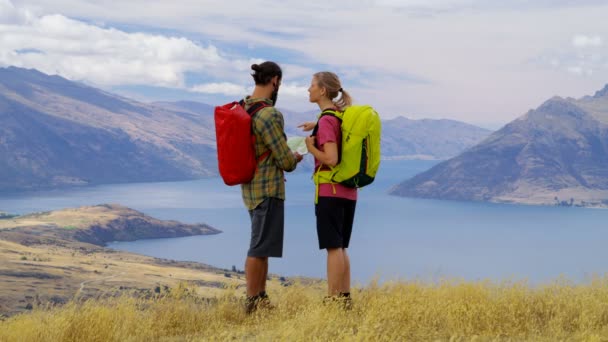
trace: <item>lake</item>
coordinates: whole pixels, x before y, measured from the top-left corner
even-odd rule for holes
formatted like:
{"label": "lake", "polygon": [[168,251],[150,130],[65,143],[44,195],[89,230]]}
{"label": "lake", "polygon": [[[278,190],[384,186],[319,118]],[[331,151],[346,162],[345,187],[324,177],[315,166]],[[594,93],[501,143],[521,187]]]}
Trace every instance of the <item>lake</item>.
{"label": "lake", "polygon": [[[447,278],[471,280],[490,279],[495,281],[527,279],[532,284],[545,283],[562,276],[576,282],[585,282],[595,275],[603,275],[608,269],[608,248],[604,247],[608,239],[608,210],[541,206],[529,206],[403,198],[386,195],[387,191],[393,185],[433,166],[434,161],[383,161],[377,181],[360,192],[350,249],[352,275],[355,283],[366,284],[373,279],[385,280],[416,279],[431,281]],[[223,268],[243,267],[249,240],[249,217],[242,203],[239,187],[226,187],[218,177],[193,181],[109,185],[63,190],[0,195],[0,211],[19,214],[106,203],[121,204],[161,219],[172,219],[188,223],[206,223],[223,231],[217,235],[111,243],[109,247],[157,257],[179,260],[197,261]],[[286,228],[283,258],[270,260],[270,272],[288,276],[299,275],[317,277],[325,277],[325,251],[318,250],[313,204],[314,190],[309,173],[287,174]]]}

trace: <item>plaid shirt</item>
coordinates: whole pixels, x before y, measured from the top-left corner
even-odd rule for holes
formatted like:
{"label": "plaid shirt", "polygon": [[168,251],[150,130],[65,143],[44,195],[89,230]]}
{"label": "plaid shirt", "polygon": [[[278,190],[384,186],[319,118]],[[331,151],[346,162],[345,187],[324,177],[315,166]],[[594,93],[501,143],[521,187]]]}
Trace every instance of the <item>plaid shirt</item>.
{"label": "plaid shirt", "polygon": [[[246,97],[245,101],[245,109],[248,109],[253,103],[263,101],[270,105],[258,111],[252,118],[252,127],[256,137],[255,150],[258,161],[257,169],[254,177],[250,183],[242,184],[242,196],[246,207],[250,210],[255,209],[265,198],[272,197],[285,200],[285,190],[283,170],[288,171],[293,171],[297,165],[297,161],[294,155],[286,143],[286,136],[284,132],[284,120],[282,114],[276,108],[272,107],[272,102],[268,99]],[[270,151],[270,155],[260,160],[259,159],[266,151]]]}

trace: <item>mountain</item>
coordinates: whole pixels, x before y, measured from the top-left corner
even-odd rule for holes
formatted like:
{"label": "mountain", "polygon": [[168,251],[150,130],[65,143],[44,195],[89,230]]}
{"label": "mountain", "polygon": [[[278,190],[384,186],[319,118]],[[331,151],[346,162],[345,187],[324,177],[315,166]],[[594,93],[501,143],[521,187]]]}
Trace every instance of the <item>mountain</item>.
{"label": "mountain", "polygon": [[179,113],[187,113],[192,115],[201,116],[201,119],[205,121],[208,125],[209,123],[213,124],[213,113],[215,107],[210,105],[194,101],[184,101],[168,102],[160,101],[158,102],[153,102],[152,105],[173,111]]}
{"label": "mountain", "polygon": [[[450,120],[433,120],[429,119],[413,120],[401,116],[390,120],[382,120],[382,155],[384,159],[446,159],[456,155],[479,142],[490,135],[491,131],[462,122]],[[318,112],[312,112],[300,113],[282,110],[285,120],[286,131],[288,135],[304,135],[296,126],[301,123],[307,121],[314,121]]]}
{"label": "mountain", "polygon": [[446,119],[438,120],[423,119],[419,120],[411,120],[403,117],[383,121],[382,144],[382,155],[389,158],[446,159],[455,156],[490,135],[491,131],[465,123]]}
{"label": "mountain", "polygon": [[391,190],[392,194],[411,197],[553,205],[608,206],[608,85],[593,96],[588,96],[578,99],[554,97],[496,132],[480,143],[459,155],[440,164],[396,186]]}
{"label": "mountain", "polygon": [[168,109],[152,104],[144,104],[56,76],[49,76],[34,70],[11,67],[0,69],[0,191],[48,188],[66,185],[153,181],[165,181],[198,178],[213,175],[216,169],[215,135],[208,117],[189,110]]}
{"label": "mountain", "polygon": [[[35,70],[10,67],[0,69],[0,191],[18,191],[60,187],[70,185],[185,180],[217,175],[217,164],[213,115],[214,106],[190,101],[142,103],[57,76],[50,76]],[[462,123],[446,120],[412,120],[398,118],[384,121],[383,152],[386,158],[407,158],[446,159],[487,136],[488,131]],[[315,119],[316,112],[299,113],[282,109],[285,119],[285,128],[288,136],[306,135],[297,128],[297,124]],[[310,172],[313,165],[309,156],[299,171]]]}

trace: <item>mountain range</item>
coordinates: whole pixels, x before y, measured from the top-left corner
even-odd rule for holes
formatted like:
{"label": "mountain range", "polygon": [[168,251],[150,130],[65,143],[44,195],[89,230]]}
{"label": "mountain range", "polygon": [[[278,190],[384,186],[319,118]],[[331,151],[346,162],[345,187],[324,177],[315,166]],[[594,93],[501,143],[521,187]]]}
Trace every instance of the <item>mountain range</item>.
{"label": "mountain range", "polygon": [[[176,181],[217,175],[217,165],[213,116],[213,106],[191,101],[144,103],[57,76],[46,75],[36,70],[11,67],[0,69],[0,191],[16,191],[79,185],[156,181]],[[384,154],[389,158],[423,158],[442,159],[453,155],[487,136],[491,132],[467,124],[444,120],[412,120],[398,118],[384,122]],[[287,135],[304,135],[297,128],[297,124],[315,119],[315,113],[299,113],[283,110]]]}
{"label": "mountain range", "polygon": [[[491,131],[486,129],[462,122],[444,119],[426,119],[414,120],[401,116],[391,119],[382,121],[382,154],[384,159],[420,159],[443,160],[454,156],[479,142],[491,134]],[[314,121],[318,111],[297,112],[281,109],[285,120],[285,131],[288,136],[302,136],[306,134],[296,127],[305,121]],[[155,104],[171,110],[184,111],[195,113],[207,113],[212,118],[213,107],[208,105],[196,102],[180,101],[182,102],[159,102]]]}
{"label": "mountain range", "polygon": [[34,189],[66,185],[175,180],[196,178],[213,175],[216,167],[214,144],[214,132],[209,128],[212,119],[188,112],[171,110],[152,104],[141,103],[56,76],[49,76],[34,70],[28,70],[11,67],[0,70],[0,190]]}
{"label": "mountain range", "polygon": [[414,120],[403,117],[399,117],[383,122],[382,149],[382,155],[387,159],[433,159],[444,160],[457,155],[466,149],[478,143],[491,134],[489,130],[472,125],[457,121],[444,119],[436,120],[426,119]]}
{"label": "mountain range", "polygon": [[608,207],[608,85],[591,96],[586,96],[579,99],[555,97],[548,100],[540,106],[508,124],[475,146],[396,186],[391,190],[392,194],[403,196],[442,199],[505,202],[532,204],[599,207]]}

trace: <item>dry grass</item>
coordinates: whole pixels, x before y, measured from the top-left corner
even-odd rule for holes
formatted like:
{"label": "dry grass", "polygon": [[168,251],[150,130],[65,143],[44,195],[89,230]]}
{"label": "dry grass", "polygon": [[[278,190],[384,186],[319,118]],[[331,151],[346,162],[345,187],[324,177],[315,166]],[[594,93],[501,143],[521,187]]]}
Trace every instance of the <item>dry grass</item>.
{"label": "dry grass", "polygon": [[107,206],[89,206],[87,207],[73,208],[54,211],[30,214],[8,219],[4,219],[0,220],[0,229],[5,229],[21,227],[36,226],[49,226],[49,225],[71,229],[80,229],[87,228],[94,224],[103,224],[113,220],[119,217],[117,209]]}
{"label": "dry grass", "polygon": [[231,278],[226,278],[221,270],[197,264],[163,261],[150,257],[124,252],[114,251],[91,245],[74,243],[74,245],[66,247],[43,245],[26,246],[13,242],[0,240],[0,317],[5,314],[11,315],[23,311],[28,304],[34,305],[38,302],[46,302],[54,298],[63,301],[68,301],[74,298],[85,298],[103,295],[113,295],[121,289],[152,290],[159,286],[175,287],[182,282],[194,282],[200,286],[200,290],[211,296],[221,292],[225,284],[244,284],[244,279],[238,279],[239,275],[232,274]]}
{"label": "dry grass", "polygon": [[368,341],[469,341],[608,341],[608,277],[582,285],[572,285],[565,281],[559,281],[544,287],[533,288],[524,283],[458,282],[443,282],[435,285],[416,282],[398,282],[380,286],[374,285],[354,291],[354,307],[352,311],[344,311],[336,306],[322,306],[323,284],[272,289],[271,298],[278,308],[246,317],[239,299],[242,290],[226,290],[213,301],[200,300],[183,286],[171,293],[149,300],[126,298],[72,303],[56,310],[36,309],[33,313],[17,316],[0,323],[0,341],[177,341],[222,340],[339,341],[343,340]]}

